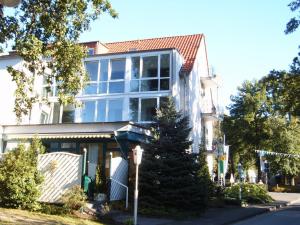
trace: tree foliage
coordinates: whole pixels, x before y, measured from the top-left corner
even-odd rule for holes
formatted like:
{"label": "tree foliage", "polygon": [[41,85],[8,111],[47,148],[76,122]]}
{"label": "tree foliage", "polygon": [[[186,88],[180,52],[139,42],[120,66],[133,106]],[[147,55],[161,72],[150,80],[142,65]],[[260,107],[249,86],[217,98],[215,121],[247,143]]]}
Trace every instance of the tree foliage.
{"label": "tree foliage", "polygon": [[[249,81],[244,82],[237,95],[232,97],[232,103],[229,107],[230,112],[230,116],[225,117],[223,122],[222,127],[227,137],[228,144],[231,144],[231,150],[232,158],[240,161],[245,168],[251,167],[256,162],[257,169],[260,167],[257,155],[253,150],[260,149],[266,149],[272,151],[281,153],[296,154],[300,154],[300,147],[299,136],[300,128],[298,120],[299,114],[299,100],[296,96],[299,91],[296,87],[299,85],[299,74],[294,74],[291,69],[291,72],[279,71],[271,71],[269,75],[258,81],[249,82]],[[277,156],[270,159],[274,174],[280,170],[284,175],[293,176],[298,173],[300,166],[298,158],[282,158]]]}
{"label": "tree foliage", "polygon": [[21,119],[21,116],[30,112],[33,103],[41,100],[37,94],[33,87],[34,81],[38,76],[45,76],[49,86],[56,82],[58,95],[60,103],[65,104],[76,102],[74,96],[78,93],[87,77],[81,61],[86,55],[86,49],[77,43],[81,33],[89,29],[90,22],[96,19],[103,13],[108,12],[113,18],[117,15],[108,0],[82,0],[76,1],[68,0],[64,1],[56,0],[41,0],[37,1],[29,0],[22,0],[20,6],[16,8],[14,16],[8,16],[0,17],[0,43],[6,43],[11,39],[14,44],[14,48],[17,54],[24,59],[23,69],[17,69],[10,66],[8,70],[17,85],[15,105],[15,111],[17,118]]}
{"label": "tree foliage", "polygon": [[35,139],[27,150],[24,144],[19,145],[16,149],[5,154],[0,162],[0,205],[3,207],[18,208],[34,210],[39,206],[37,201],[40,195],[40,186],[43,181],[43,177],[41,173],[37,170],[37,166],[38,154],[44,152],[44,148],[41,144],[39,140]]}
{"label": "tree foliage", "polygon": [[141,164],[140,179],[140,201],[142,209],[151,209],[163,213],[170,213],[176,211],[188,211],[192,212],[201,210],[205,208],[207,203],[208,193],[206,184],[209,183],[209,176],[205,169],[206,162],[200,157],[201,163],[197,162],[197,155],[190,153],[189,149],[192,142],[188,139],[190,131],[189,122],[188,118],[177,112],[173,101],[169,98],[158,111],[155,123],[152,127],[153,139],[144,145],[144,150],[143,163]]}

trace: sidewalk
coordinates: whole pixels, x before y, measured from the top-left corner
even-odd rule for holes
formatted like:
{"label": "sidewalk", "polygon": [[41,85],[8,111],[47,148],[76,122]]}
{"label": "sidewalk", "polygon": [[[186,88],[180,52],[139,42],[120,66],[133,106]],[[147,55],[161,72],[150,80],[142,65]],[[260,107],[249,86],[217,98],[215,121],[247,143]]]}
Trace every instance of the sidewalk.
{"label": "sidewalk", "polygon": [[[238,207],[212,208],[208,209],[201,217],[184,220],[176,220],[156,218],[152,218],[141,216],[138,217],[138,224],[141,225],[228,225],[236,222],[242,220],[264,213],[275,210],[282,207],[286,206],[300,200],[300,194],[294,193],[269,193],[275,201],[274,203],[263,205],[250,205],[246,207]],[[121,223],[127,220],[132,217],[132,215],[117,211],[113,211],[110,216],[117,222]]]}

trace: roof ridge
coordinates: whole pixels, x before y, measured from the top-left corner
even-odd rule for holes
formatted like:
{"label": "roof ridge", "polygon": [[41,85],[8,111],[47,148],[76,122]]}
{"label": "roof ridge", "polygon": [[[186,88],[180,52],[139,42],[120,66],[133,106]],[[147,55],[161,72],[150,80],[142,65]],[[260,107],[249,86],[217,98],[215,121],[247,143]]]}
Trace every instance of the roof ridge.
{"label": "roof ridge", "polygon": [[102,43],[106,45],[107,44],[115,44],[119,43],[132,42],[142,41],[155,40],[162,39],[173,38],[182,37],[197,36],[202,36],[205,34],[201,33],[197,33],[199,34],[193,34],[183,35],[169,36],[154,38],[137,39],[133,40],[122,41],[112,42]]}

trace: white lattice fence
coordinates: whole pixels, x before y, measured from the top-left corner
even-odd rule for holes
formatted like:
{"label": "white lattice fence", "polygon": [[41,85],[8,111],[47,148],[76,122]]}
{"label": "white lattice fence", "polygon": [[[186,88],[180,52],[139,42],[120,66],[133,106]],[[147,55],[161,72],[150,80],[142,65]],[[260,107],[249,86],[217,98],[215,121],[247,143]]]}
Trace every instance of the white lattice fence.
{"label": "white lattice fence", "polygon": [[50,153],[39,155],[38,162],[38,168],[43,174],[45,179],[43,184],[41,197],[40,197],[39,201],[44,202],[48,202],[52,203],[54,202],[58,202],[62,194],[67,190],[76,185],[81,185],[82,171],[82,157],[83,156],[64,152],[57,152],[53,153]]}
{"label": "white lattice fence", "polygon": [[111,178],[110,199],[112,201],[120,200],[125,199],[126,195],[126,189],[128,178],[128,164],[127,160],[126,160],[121,157],[111,158]]}

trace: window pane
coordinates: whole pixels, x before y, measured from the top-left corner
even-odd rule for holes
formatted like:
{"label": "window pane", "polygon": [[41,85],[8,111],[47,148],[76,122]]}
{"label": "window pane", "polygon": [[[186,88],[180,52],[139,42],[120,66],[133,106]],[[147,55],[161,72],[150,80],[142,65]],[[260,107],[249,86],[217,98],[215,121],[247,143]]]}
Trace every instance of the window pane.
{"label": "window pane", "polygon": [[137,98],[130,98],[130,104],[129,102],[130,110],[130,115],[131,121],[138,121],[138,109],[139,99]]}
{"label": "window pane", "polygon": [[157,103],[157,99],[156,98],[154,99],[141,99],[141,121],[153,121],[156,114]]}
{"label": "window pane", "polygon": [[40,116],[40,124],[46,124],[48,121],[48,114],[46,112],[42,112]]}
{"label": "window pane", "polygon": [[120,82],[110,82],[109,85],[109,93],[123,93],[124,91],[124,81]]}
{"label": "window pane", "polygon": [[158,80],[156,79],[152,79],[154,80],[142,80],[141,83],[141,91],[157,91],[158,89]]}
{"label": "window pane", "polygon": [[160,73],[160,76],[163,77],[169,77],[170,75],[170,61],[169,54],[163,54],[165,55],[161,55]]}
{"label": "window pane", "polygon": [[111,80],[116,79],[124,79],[125,75],[125,59],[115,59],[111,60],[111,67],[112,65],[111,72]]}
{"label": "window pane", "polygon": [[63,109],[62,122],[65,123],[73,123],[75,118],[75,111],[73,106],[69,105],[70,106],[65,106]]}
{"label": "window pane", "polygon": [[160,90],[169,90],[169,79],[161,79],[160,82]]}
{"label": "window pane", "polygon": [[123,105],[123,100],[121,99],[118,99],[114,100],[109,100],[108,117],[108,121],[112,122],[113,121],[122,121]]}
{"label": "window pane", "polygon": [[131,80],[130,83],[130,91],[133,92],[138,92],[139,90],[139,80]]}
{"label": "window pane", "polygon": [[97,121],[100,122],[105,122],[106,110],[106,100],[98,100],[97,111]]}
{"label": "window pane", "polygon": [[42,89],[42,97],[46,97],[44,98],[51,96],[51,88],[47,86],[44,86]]}
{"label": "window pane", "polygon": [[99,83],[99,94],[106,94],[107,92],[107,82],[103,82]]}
{"label": "window pane", "polygon": [[142,76],[145,77],[157,77],[158,69],[158,57],[156,56],[153,56],[149,57],[144,57],[143,60],[143,72]]}
{"label": "window pane", "polygon": [[98,61],[89,61],[91,62],[86,62],[85,64],[87,72],[91,81],[97,81],[98,69]]}
{"label": "window pane", "polygon": [[160,97],[160,107],[161,107],[165,104],[167,103],[168,99],[168,97]]}
{"label": "window pane", "polygon": [[60,105],[57,101],[55,104],[54,102],[53,111],[53,118],[52,123],[59,123],[60,111]]}
{"label": "window pane", "polygon": [[88,83],[84,89],[83,94],[83,95],[96,94],[97,94],[97,84],[91,83],[89,85]]}
{"label": "window pane", "polygon": [[81,111],[81,121],[84,122],[94,122],[95,108],[95,101],[85,101],[87,102],[83,102],[83,105]]}
{"label": "window pane", "polygon": [[61,143],[61,148],[66,149],[70,149],[71,148],[75,149],[76,147],[76,143],[71,143],[73,142],[69,143],[68,142],[66,143]]}
{"label": "window pane", "polygon": [[108,59],[102,59],[104,60],[100,60],[100,81],[107,81],[108,77]]}
{"label": "window pane", "polygon": [[131,74],[131,79],[138,79],[140,76],[140,57],[133,57],[132,59]]}

